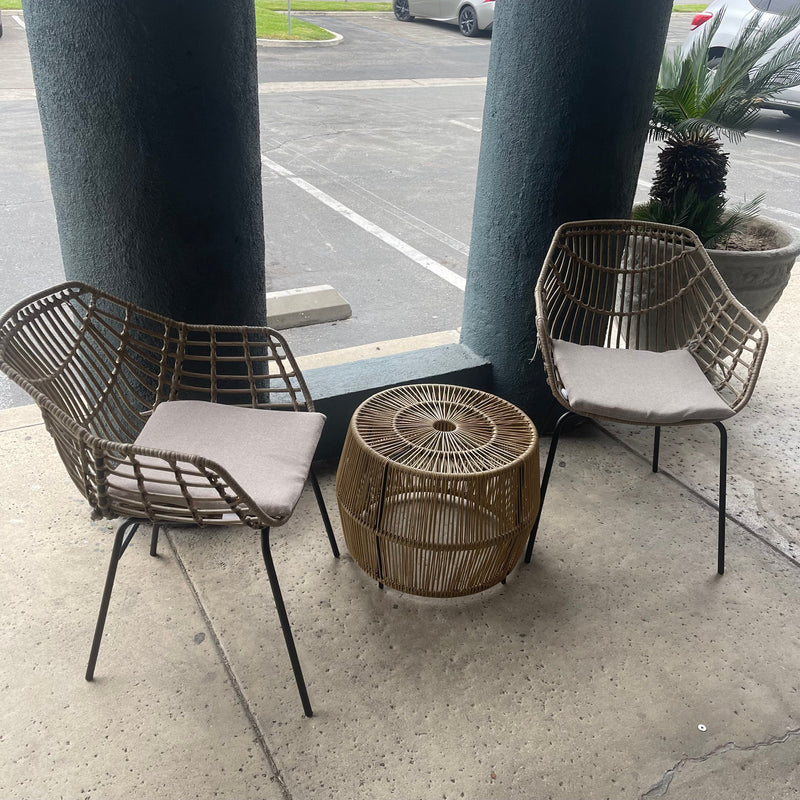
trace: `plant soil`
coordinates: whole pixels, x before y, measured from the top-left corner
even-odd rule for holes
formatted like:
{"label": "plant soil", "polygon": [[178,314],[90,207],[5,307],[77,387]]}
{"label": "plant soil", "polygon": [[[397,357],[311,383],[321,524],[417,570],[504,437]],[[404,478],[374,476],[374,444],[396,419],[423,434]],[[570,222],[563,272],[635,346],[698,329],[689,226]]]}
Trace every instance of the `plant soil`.
{"label": "plant soil", "polygon": [[774,231],[767,229],[735,231],[724,241],[718,244],[716,249],[743,251],[747,252],[752,251],[761,251],[779,248],[777,236]]}

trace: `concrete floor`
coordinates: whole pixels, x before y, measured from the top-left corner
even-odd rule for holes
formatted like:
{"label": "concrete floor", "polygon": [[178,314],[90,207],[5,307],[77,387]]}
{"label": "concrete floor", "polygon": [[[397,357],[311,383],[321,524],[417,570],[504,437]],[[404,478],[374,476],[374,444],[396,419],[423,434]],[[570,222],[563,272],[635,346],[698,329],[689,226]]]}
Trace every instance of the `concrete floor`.
{"label": "concrete floor", "polygon": [[[146,536],[136,539],[121,563],[94,684],[82,679],[115,525],[89,521],[88,509],[69,481],[33,406],[0,412],[1,484],[0,555],[3,561],[0,684],[0,797],[4,800],[44,798],[338,798],[504,798],[788,798],[800,796],[800,603],[797,398],[800,351],[793,323],[800,310],[800,273],[768,321],[771,340],[759,385],[750,406],[730,422],[730,513],[727,572],[715,575],[716,431],[667,429],[662,440],[662,474],[653,475],[647,463],[650,434],[585,427],[562,441],[531,566],[520,565],[503,585],[464,600],[428,600],[379,589],[348,556],[333,560],[309,490],[289,524],[273,532],[273,552],[316,714],[304,719],[259,553],[258,535],[248,530],[172,530],[162,541],[160,557],[150,558]],[[326,464],[320,477],[330,510],[335,510],[334,464]]]}
{"label": "concrete floor", "polygon": [[[94,684],[82,680],[115,524],[90,521],[87,506],[70,482],[34,407],[0,411],[0,548],[4,577],[0,584],[0,800],[113,800],[120,798],[283,800],[584,799],[653,797],[740,800],[800,797],[800,494],[800,428],[798,424],[800,273],[767,322],[772,337],[759,383],[750,406],[730,422],[729,542],[726,576],[715,574],[717,438],[713,426],[663,431],[660,475],[649,471],[650,431],[585,427],[562,441],[532,564],[519,566],[505,585],[459,600],[427,600],[376,588],[347,555],[332,559],[310,490],[289,524],[273,533],[273,552],[316,716],[304,719],[259,552],[258,533],[240,529],[205,531],[175,530],[162,537],[161,555],[150,559],[146,537],[137,537],[120,566]],[[334,463],[322,468],[323,491],[334,512]]]}

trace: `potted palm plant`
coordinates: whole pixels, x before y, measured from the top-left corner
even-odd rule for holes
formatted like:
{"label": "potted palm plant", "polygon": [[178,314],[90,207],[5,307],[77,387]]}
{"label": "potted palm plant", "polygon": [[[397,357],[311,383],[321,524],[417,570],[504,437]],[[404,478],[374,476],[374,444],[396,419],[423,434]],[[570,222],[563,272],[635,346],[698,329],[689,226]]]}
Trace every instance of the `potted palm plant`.
{"label": "potted palm plant", "polygon": [[800,7],[793,11],[764,23],[760,12],[752,16],[720,59],[710,52],[710,44],[723,16],[719,14],[686,52],[680,49],[664,56],[652,108],[649,138],[663,143],[648,201],[634,208],[633,218],[679,225],[692,229],[708,249],[710,256],[735,295],[763,321],[788,283],[791,268],[800,249],[800,240],[787,228],[757,215],[763,195],[733,208],[725,196],[730,155],[723,151],[722,136],[737,142],[751,129],[761,104],[784,89],[800,84],[800,36],[782,42],[800,22]]}

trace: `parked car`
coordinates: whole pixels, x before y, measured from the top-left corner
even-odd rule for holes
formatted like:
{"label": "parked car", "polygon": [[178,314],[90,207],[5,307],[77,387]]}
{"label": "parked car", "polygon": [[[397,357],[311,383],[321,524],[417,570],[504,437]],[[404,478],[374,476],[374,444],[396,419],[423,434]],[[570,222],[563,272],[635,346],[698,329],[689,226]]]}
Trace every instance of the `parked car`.
{"label": "parked car", "polygon": [[495,0],[393,0],[393,7],[394,13],[398,20],[405,22],[411,21],[416,17],[429,19],[457,25],[464,36],[471,37],[476,36],[479,31],[492,30]]}
{"label": "parked car", "polygon": [[[720,59],[748,19],[758,12],[762,12],[760,24],[763,25],[790,10],[798,7],[800,0],[713,0],[703,11],[695,15],[691,24],[691,30],[684,44],[684,50],[688,49],[704,30],[707,23],[722,13],[723,18],[716,33],[712,39],[709,53],[711,66]],[[770,100],[763,103],[764,108],[777,109],[792,117],[800,119],[800,85],[783,91]],[[800,24],[785,38],[800,41]]]}
{"label": "parked car", "polygon": [[2,16],[2,12],[0,9],[0,37],[2,37],[3,33]]}

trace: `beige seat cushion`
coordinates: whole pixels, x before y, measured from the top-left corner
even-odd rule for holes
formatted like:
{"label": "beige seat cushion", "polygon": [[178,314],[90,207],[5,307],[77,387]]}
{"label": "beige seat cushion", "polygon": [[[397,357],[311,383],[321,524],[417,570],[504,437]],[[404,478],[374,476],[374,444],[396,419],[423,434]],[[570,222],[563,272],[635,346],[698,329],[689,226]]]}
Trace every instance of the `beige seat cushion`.
{"label": "beige seat cushion", "polygon": [[686,350],[659,352],[605,348],[579,345],[561,340],[553,340],[553,357],[566,391],[566,398],[574,412],[642,424],[664,425],[692,421],[718,421],[731,417],[734,413],[714,389],[691,354]]}
{"label": "beige seat cushion", "polygon": [[[325,420],[324,415],[316,413],[251,409],[199,401],[172,401],[158,405],[135,441],[136,445],[205,457],[223,466],[264,512],[278,524],[289,518],[302,492]],[[145,488],[168,504],[184,505],[181,488],[177,484],[162,483],[171,473],[144,470]],[[198,505],[209,512],[227,510],[218,493],[206,484],[203,488],[195,487],[188,489],[192,498],[200,501]],[[131,468],[120,464],[112,481],[111,491],[119,496],[136,489]],[[145,464],[153,459],[140,459]]]}

